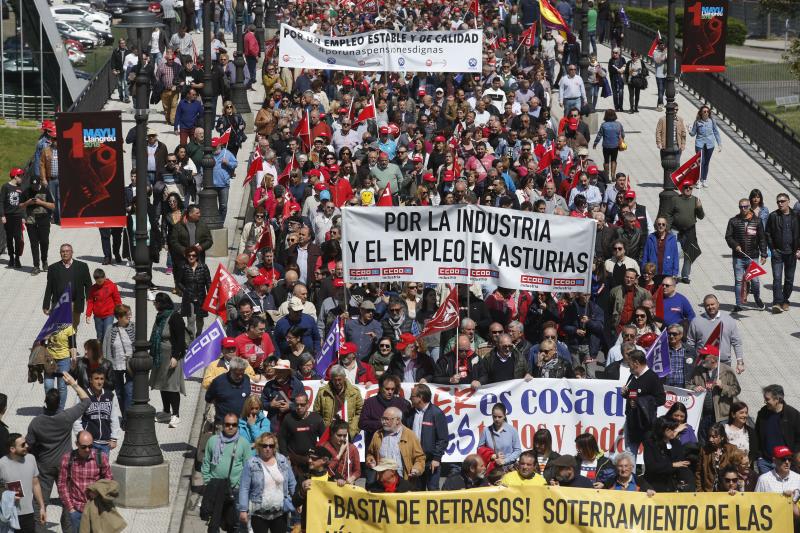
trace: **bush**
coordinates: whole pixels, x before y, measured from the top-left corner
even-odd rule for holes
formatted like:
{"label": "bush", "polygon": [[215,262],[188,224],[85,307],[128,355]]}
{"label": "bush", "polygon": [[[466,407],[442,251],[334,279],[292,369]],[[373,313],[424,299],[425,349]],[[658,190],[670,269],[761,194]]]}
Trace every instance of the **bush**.
{"label": "bush", "polygon": [[[627,7],[625,11],[630,19],[630,20],[651,28],[661,30],[662,36],[666,37],[668,31],[667,14],[667,8],[665,7],[651,10],[647,9],[631,7]],[[726,43],[732,45],[743,45],[747,34],[747,29],[744,23],[737,19],[729,17],[728,22]],[[677,23],[676,34],[677,38],[682,38],[682,27],[683,11],[676,8],[676,19]]]}

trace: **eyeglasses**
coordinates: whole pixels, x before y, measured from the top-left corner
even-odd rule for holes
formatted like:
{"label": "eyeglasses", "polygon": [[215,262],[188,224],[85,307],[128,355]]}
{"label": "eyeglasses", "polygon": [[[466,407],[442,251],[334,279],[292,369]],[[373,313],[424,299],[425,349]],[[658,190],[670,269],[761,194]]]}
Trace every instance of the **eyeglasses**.
{"label": "eyeglasses", "polygon": [[786,199],[779,199],[778,198],[777,203],[782,204],[782,203],[786,203],[789,201]]}
{"label": "eyeglasses", "polygon": [[666,287],[670,287],[675,286],[674,284],[670,283],[662,283],[662,286]]}
{"label": "eyeglasses", "polygon": [[647,315],[643,314],[637,314],[636,313],[635,318],[647,318]]}
{"label": "eyeglasses", "polygon": [[298,407],[305,407],[309,404],[307,403],[305,403],[295,402],[295,406]]}
{"label": "eyeglasses", "polygon": [[634,338],[637,336],[634,334],[623,334],[622,337],[625,338]]}
{"label": "eyeglasses", "polygon": [[391,345],[389,344],[380,344],[379,347],[381,349],[390,349],[391,347]]}
{"label": "eyeglasses", "polygon": [[745,204],[743,205],[739,205],[739,209],[749,209],[750,207],[750,205],[749,204]]}
{"label": "eyeglasses", "polygon": [[259,447],[272,449],[276,448],[276,446],[273,442],[272,444],[261,444],[261,446]]}
{"label": "eyeglasses", "polygon": [[502,334],[503,332],[503,330],[493,330],[489,332],[494,335],[495,334]]}
{"label": "eyeglasses", "polygon": [[231,428],[238,427],[238,423],[224,423],[224,427],[229,427]]}
{"label": "eyeglasses", "polygon": [[226,104],[225,109],[231,109],[234,107],[231,105],[227,105]]}
{"label": "eyeglasses", "polygon": [[189,254],[188,253],[187,258],[197,258],[197,254]]}
{"label": "eyeglasses", "polygon": [[255,217],[253,218],[262,219],[266,217],[262,214],[257,214],[253,216]]}
{"label": "eyeglasses", "polygon": [[618,251],[620,250],[624,250],[624,247],[614,247],[614,250]]}
{"label": "eyeglasses", "polygon": [[[78,448],[84,450],[86,450],[92,448],[92,447],[91,443],[90,445],[78,445]],[[27,443],[24,445],[27,446]]]}
{"label": "eyeglasses", "polygon": [[672,337],[676,337],[681,335],[680,333],[676,332],[668,332],[668,336]]}

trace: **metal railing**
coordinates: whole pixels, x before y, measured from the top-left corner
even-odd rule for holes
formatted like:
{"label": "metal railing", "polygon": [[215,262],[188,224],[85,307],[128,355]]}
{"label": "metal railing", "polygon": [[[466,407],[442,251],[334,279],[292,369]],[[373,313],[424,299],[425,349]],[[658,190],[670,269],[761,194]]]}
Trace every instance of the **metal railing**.
{"label": "metal railing", "polygon": [[781,97],[800,94],[800,80],[794,78],[787,63],[761,63],[756,64],[727,67],[724,76],[759,103],[773,103],[777,97]]}
{"label": "metal railing", "polygon": [[[713,111],[724,119],[752,145],[763,153],[786,174],[795,179],[800,179],[800,137],[782,121],[764,108],[729,79],[723,75],[715,73],[684,73],[675,79],[699,99],[711,107]],[[654,30],[632,21],[625,35],[624,49],[639,51],[645,57],[656,34]],[[681,59],[681,46],[676,46],[677,71],[679,72]]]}
{"label": "metal railing", "polygon": [[71,106],[68,111],[72,112],[85,111],[99,111],[104,107],[112,93],[116,89],[117,79],[113,73],[111,66],[111,57],[109,57],[105,64],[96,73]]}
{"label": "metal railing", "polygon": [[9,120],[17,120],[15,119],[41,121],[45,119],[52,119],[55,112],[55,104],[52,100],[49,95],[40,96],[38,95],[20,95],[4,93],[0,95],[0,116]]}

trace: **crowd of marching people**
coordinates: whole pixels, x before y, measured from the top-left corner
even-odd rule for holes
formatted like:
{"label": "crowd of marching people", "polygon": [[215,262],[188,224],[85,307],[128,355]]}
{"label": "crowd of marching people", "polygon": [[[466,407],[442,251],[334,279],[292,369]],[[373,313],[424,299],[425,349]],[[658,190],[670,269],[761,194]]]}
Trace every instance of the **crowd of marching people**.
{"label": "crowd of marching people", "polygon": [[[255,215],[243,227],[224,304],[225,332],[218,358],[203,370],[202,385],[209,408],[196,464],[204,482],[201,514],[212,530],[305,531],[307,498],[314,480],[363,484],[372,492],[455,490],[494,485],[543,485],[647,492],[779,492],[800,499],[800,412],[785,403],[781,385],[763,387],[764,405],[755,412],[739,399],[746,350],[733,315],[721,310],[716,294],[705,295],[700,314],[680,289],[691,282],[692,263],[701,255],[696,228],[706,215],[695,190],[709,186],[709,164],[722,139],[709,107],[703,105],[689,128],[678,118],[675,142],[684,151],[687,132],[702,160],[699,174],[677,182],[677,192],[661,210],[640,204],[624,163],[625,131],[617,116],[626,108],[635,114],[652,68],[662,109],[666,51],[660,42],[648,62],[638,53],[622,58],[625,17],[605,0],[589,1],[590,91],[579,76],[570,2],[521,1],[512,5],[471,3],[387,2],[378,14],[360,13],[350,1],[333,14],[314,1],[280,10],[282,19],[301,29],[337,36],[384,28],[414,31],[484,28],[483,73],[373,73],[277,68],[274,41],[259,47],[252,25],[245,32],[246,86],[265,95],[250,125],[231,103],[231,85],[237,82],[224,26],[212,43],[212,65],[197,65],[190,25],[158,30],[149,44],[120,42],[112,57],[121,100],[130,101],[133,77],[143,68],[154,82],[150,102],[161,107],[179,142],[171,142],[147,131],[147,169],[133,169],[125,193],[128,227],[101,231],[104,266],[130,259],[135,242],[135,183],[148,182],[148,244],[153,264],[163,262],[174,281],[171,289],[150,288],[156,318],[148,340],[153,364],[149,384],[163,400],[156,421],[179,428],[187,348],[210,322],[207,302],[213,279],[204,256],[214,243],[196,202],[202,186],[204,68],[212,69],[215,120],[213,186],[224,221],[232,178],[245,182]],[[56,126],[46,121],[37,150],[34,179],[23,189],[21,168],[0,189],[0,211],[7,235],[10,268],[21,267],[23,221],[30,240],[35,275],[47,272],[42,311],[67,316],[33,345],[28,380],[43,383],[45,410],[25,428],[0,427],[0,481],[16,494],[14,531],[41,531],[53,485],[58,486],[63,531],[108,531],[96,521],[122,519],[95,508],[111,493],[109,455],[123,436],[133,388],[130,368],[136,319],[105,271],[74,258],[71,244],[61,244],[58,261],[48,263],[50,224],[60,224]],[[341,209],[345,207],[452,205],[473,204],[595,220],[597,233],[590,293],[532,292],[485,285],[458,285],[451,289],[460,314],[456,329],[420,336],[451,292],[447,286],[414,282],[350,284],[343,281]],[[625,404],[624,450],[609,455],[590,432],[577,435],[574,455],[558,454],[549,429],[538,429],[526,450],[502,403],[493,406],[475,452],[457,464],[445,460],[451,436],[444,413],[432,402],[432,386],[459,385],[475,388],[511,380],[545,377],[618,381]],[[788,312],[800,242],[800,219],[785,193],[771,212],[758,188],[741,201],[724,234],[733,258],[737,314],[752,294],[756,308],[765,309],[756,272],[770,257],[774,277],[771,313]],[[662,417],[656,411],[666,403],[665,385],[705,393],[700,423],[692,427],[685,404],[673,402]],[[319,365],[332,331],[342,332],[335,359]],[[95,337],[78,346],[76,333],[82,321],[95,327]],[[535,25],[556,12],[566,32]],[[597,43],[614,45],[608,64],[597,62]],[[651,369],[654,347],[663,345],[667,358]],[[654,134],[659,148],[666,145],[663,118]],[[365,400],[358,386],[378,386],[377,394]],[[312,399],[303,381],[323,380]],[[252,144],[254,149],[244,165],[236,157]],[[598,115],[598,131],[588,129],[592,114]],[[353,440],[363,439],[363,461]],[[79,403],[67,405],[70,387]],[[602,162],[589,154],[601,146]],[[8,398],[0,393],[0,416]]]}

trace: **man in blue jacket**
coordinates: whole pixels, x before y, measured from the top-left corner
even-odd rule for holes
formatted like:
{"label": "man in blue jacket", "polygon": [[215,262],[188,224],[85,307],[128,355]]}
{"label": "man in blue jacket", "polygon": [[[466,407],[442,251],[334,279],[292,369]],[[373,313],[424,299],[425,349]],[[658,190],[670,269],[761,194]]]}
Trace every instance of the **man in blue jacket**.
{"label": "man in blue jacket", "polygon": [[303,332],[302,342],[311,354],[317,354],[320,349],[320,335],[316,321],[312,316],[303,313],[304,305],[302,301],[296,296],[291,296],[288,301],[288,314],[276,323],[274,331],[274,337],[278,344],[278,348],[282,354],[288,354],[290,350],[285,337],[287,332],[293,328],[301,328]]}
{"label": "man in blue jacket", "polygon": [[175,123],[175,130],[180,136],[180,144],[185,145],[192,134],[195,127],[202,126],[204,113],[203,106],[197,99],[197,91],[191,87],[186,93],[185,96],[179,103],[176,110]]}
{"label": "man in blue jacket", "polygon": [[206,402],[215,405],[215,424],[221,424],[225,415],[229,413],[241,413],[245,399],[251,394],[251,383],[249,378],[244,372],[249,363],[240,357],[232,357],[228,364],[228,372],[217,376],[211,383],[205,395]]}
{"label": "man in blue jacket", "polygon": [[449,434],[446,418],[442,410],[431,402],[432,398],[432,392],[426,384],[418,384],[413,389],[410,397],[413,410],[406,415],[404,425],[412,429],[420,441],[426,457],[425,471],[417,479],[417,490],[439,490],[442,457],[446,451],[449,441]]}
{"label": "man in blue jacket", "polygon": [[214,138],[211,143],[214,150],[213,156],[215,163],[213,170],[213,189],[215,189],[218,197],[219,215],[223,223],[227,212],[227,207],[230,184],[230,180],[233,178],[237,164],[237,158],[229,151],[228,151],[220,138]]}

